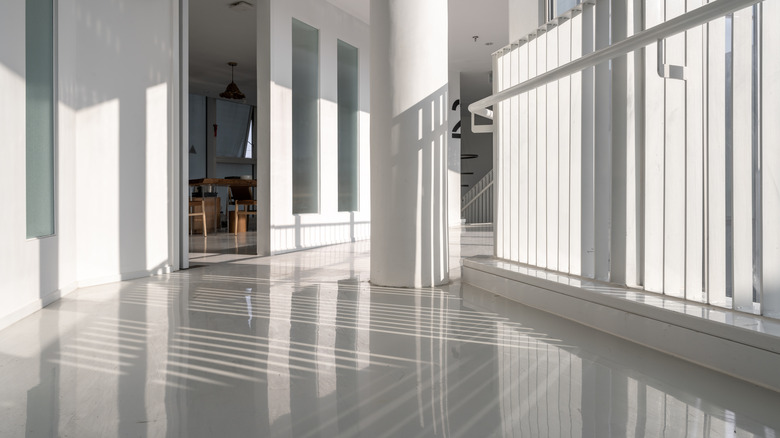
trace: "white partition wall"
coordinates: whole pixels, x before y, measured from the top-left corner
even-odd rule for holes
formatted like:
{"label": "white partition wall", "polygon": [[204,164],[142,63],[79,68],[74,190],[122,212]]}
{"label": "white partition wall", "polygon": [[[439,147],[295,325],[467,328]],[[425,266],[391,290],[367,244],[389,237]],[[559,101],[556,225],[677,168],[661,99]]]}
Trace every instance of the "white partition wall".
{"label": "white partition wall", "polygon": [[[0,1],[0,89],[0,122],[4,135],[0,170],[15,185],[7,194],[0,220],[0,329],[16,321],[80,287],[151,275],[177,268],[177,244],[174,231],[176,195],[179,167],[175,164],[178,145],[178,115],[174,109],[180,90],[178,70],[179,42],[179,2],[170,0],[150,2],[107,2],[100,0],[61,0],[54,2],[54,10],[45,11],[45,4],[18,0]],[[28,109],[25,100],[46,98]]]}
{"label": "white partition wall", "polygon": [[[643,49],[546,84],[496,105],[496,228],[498,257],[546,269],[635,287],[683,299],[777,317],[780,312],[780,234],[776,230],[780,217],[778,118],[779,32],[768,24],[780,11],[773,1],[766,1],[666,38]],[[626,2],[599,0],[583,4],[495,54],[498,92],[703,6],[707,0],[650,0]]]}
{"label": "white partition wall", "polygon": [[[370,28],[368,24],[328,2],[319,0],[269,0],[270,50],[265,53],[267,41],[259,34],[258,46],[263,48],[262,58],[270,65],[267,78],[260,78],[270,86],[267,148],[269,172],[267,203],[270,212],[266,229],[260,238],[269,242],[260,249],[264,253],[276,253],[365,239],[370,236],[370,200],[369,101]],[[356,57],[357,71],[350,75],[351,86],[356,87],[356,96],[352,96],[350,125],[339,121],[340,106],[344,110],[344,96],[339,104],[339,79],[339,46],[348,45]],[[339,163],[340,140],[343,148],[344,132],[339,135],[340,126],[342,131],[349,129],[354,154]],[[340,201],[340,190],[344,190],[345,165],[357,167],[350,175],[350,206]],[[299,41],[293,31],[293,23],[308,30],[312,41]],[[298,116],[306,116],[310,120],[303,124]],[[302,45],[309,48],[308,53],[301,53]]]}

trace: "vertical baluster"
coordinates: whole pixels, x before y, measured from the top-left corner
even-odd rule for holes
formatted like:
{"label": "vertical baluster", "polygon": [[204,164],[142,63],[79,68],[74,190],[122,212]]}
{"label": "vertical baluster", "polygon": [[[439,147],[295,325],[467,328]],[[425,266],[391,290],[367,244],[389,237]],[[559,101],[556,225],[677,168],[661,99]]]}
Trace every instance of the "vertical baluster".
{"label": "vertical baluster", "polygon": [[[686,81],[666,78],[665,128],[665,139],[664,234],[664,281],[663,290],[665,294],[683,298],[685,285],[685,223],[686,201],[685,190],[686,136],[686,109],[685,105]],[[666,52],[665,63],[678,66],[685,66],[685,33],[666,38]],[[678,0],[666,0],[666,12],[665,17],[667,21],[685,12],[685,3]]]}
{"label": "vertical baluster", "polygon": [[[611,78],[608,62],[603,62],[595,67],[595,132],[594,155],[595,219],[594,224],[595,278],[608,282],[610,273],[611,195],[611,138],[610,134]],[[609,38],[610,2],[600,2],[595,5],[596,13],[595,40],[597,50],[607,47],[610,43]]]}
{"label": "vertical baluster", "polygon": [[[570,145],[571,103],[571,76],[559,80],[559,98],[558,109],[559,113],[558,138],[559,147],[558,162],[559,169],[558,173],[560,179],[558,204],[559,202],[558,241],[558,269],[563,272],[570,272],[570,245],[569,241],[570,223],[570,215],[569,210],[571,186],[570,181]],[[571,20],[567,20],[558,27],[558,52],[559,66],[568,63],[571,59]]]}
{"label": "vertical baluster", "polygon": [[[496,213],[494,219],[495,251],[496,257],[505,258],[505,224],[503,220],[504,210],[504,206],[503,199],[505,187],[503,185],[504,171],[503,167],[504,151],[504,132],[503,128],[504,124],[504,102],[494,105],[494,142],[496,145],[493,159],[494,163],[494,173],[496,189],[496,201],[494,207]],[[503,52],[499,52],[495,56],[493,88],[495,92],[503,90],[504,62],[504,56]]]}
{"label": "vertical baluster", "polygon": [[[610,151],[611,165],[611,205],[610,255],[609,278],[612,283],[627,284],[627,271],[630,258],[628,250],[630,226],[630,217],[633,212],[627,208],[632,197],[629,190],[633,174],[629,165],[629,151],[633,152],[634,143],[629,137],[633,113],[628,100],[633,96],[629,87],[629,65],[632,54],[614,58],[611,63],[611,139],[612,143]],[[610,11],[612,44],[622,41],[629,35],[628,2],[612,2]]]}
{"label": "vertical baluster", "polygon": [[[547,182],[546,178],[547,168],[547,90],[548,86],[544,85],[537,88],[537,208],[536,212],[537,220],[537,261],[536,265],[544,268],[547,267],[547,223],[546,219],[547,213]],[[546,53],[549,48],[546,31],[537,37],[537,73],[541,74],[547,71],[547,58]]]}
{"label": "vertical baluster", "polygon": [[[571,140],[570,149],[571,153],[570,164],[571,173],[570,212],[570,266],[569,273],[576,275],[583,274],[582,265],[582,241],[583,237],[582,228],[582,217],[584,213],[583,199],[582,195],[585,185],[582,167],[582,157],[584,144],[583,117],[584,72],[579,72],[571,75],[571,89],[570,136]],[[571,22],[571,58],[576,59],[582,56],[585,37],[583,26],[583,18],[587,12],[573,16]],[[591,10],[590,6],[584,6],[585,10]]]}
{"label": "vertical baluster", "polygon": [[[537,129],[537,117],[538,113],[537,96],[537,90],[532,90],[527,93],[529,101],[529,116],[528,120],[529,146],[528,178],[529,186],[528,190],[529,196],[528,202],[529,206],[529,210],[528,221],[529,225],[528,236],[528,263],[532,265],[537,265],[537,211],[538,207],[537,202],[537,152],[538,148]],[[538,39],[533,35],[527,45],[529,55],[528,59],[529,71],[529,78],[534,78],[537,74],[537,55]]]}
{"label": "vertical baluster", "polygon": [[[516,220],[517,208],[514,199],[516,195],[516,167],[516,133],[512,131],[516,124],[516,114],[513,110],[512,99],[503,101],[506,122],[503,127],[504,145],[504,175],[503,182],[505,191],[503,200],[504,204],[505,235],[507,239],[505,252],[507,258],[513,261],[517,261],[517,244],[516,239],[517,231]],[[512,68],[513,60],[516,56],[516,46],[512,46],[504,55],[503,82],[505,89],[514,85]]]}
{"label": "vertical baluster", "polygon": [[733,217],[732,221],[733,237],[733,307],[740,311],[753,312],[753,231],[752,174],[753,164],[752,141],[752,19],[752,6],[734,13],[733,24],[733,139],[732,163],[733,179]]}
{"label": "vertical baluster", "polygon": [[[518,172],[518,193],[517,197],[518,211],[518,230],[519,262],[528,264],[528,218],[529,212],[528,195],[529,185],[528,181],[529,173],[528,165],[529,139],[528,106],[529,102],[528,93],[524,93],[518,97]],[[518,81],[522,82],[528,79],[529,54],[527,41],[518,48]]]}
{"label": "vertical baluster", "polygon": [[[546,154],[547,162],[546,177],[547,211],[546,220],[547,238],[546,242],[547,246],[547,268],[558,271],[558,244],[559,232],[558,227],[559,217],[558,213],[559,167],[559,128],[558,124],[559,110],[559,81],[552,81],[547,86]],[[558,27],[553,27],[547,33],[547,55],[546,66],[548,71],[558,67]]]}
{"label": "vertical baluster", "polygon": [[[595,182],[594,164],[595,156],[595,115],[596,111],[595,98],[595,66],[582,71],[581,127],[582,131],[581,140],[581,182],[581,272],[582,276],[591,278],[595,277],[595,194],[594,190]],[[587,5],[583,9],[582,28],[581,55],[586,55],[595,51],[596,15],[595,6]]]}
{"label": "vertical baluster", "polygon": [[[686,89],[686,204],[685,251],[686,255],[685,266],[685,298],[696,302],[707,302],[703,290],[703,273],[704,265],[702,256],[704,247],[703,235],[704,213],[704,146],[702,134],[704,130],[703,108],[704,88],[703,64],[706,59],[706,53],[703,38],[703,26],[687,30]],[[702,0],[687,0],[687,10],[690,11],[702,6]]]}
{"label": "vertical baluster", "polygon": [[762,69],[762,120],[768,121],[762,125],[762,191],[763,233],[762,258],[763,262],[762,273],[762,314],[780,319],[780,226],[780,150],[780,126],[777,122],[780,118],[780,61],[777,51],[780,46],[780,28],[776,25],[780,20],[780,4],[775,1],[763,3],[761,19],[762,51],[761,65]]}
{"label": "vertical baluster", "polygon": [[[645,49],[645,115],[644,182],[644,269],[644,289],[662,293],[664,281],[663,273],[664,259],[664,174],[665,86],[665,80],[657,75],[657,44],[650,44]],[[660,24],[664,19],[664,0],[648,0],[645,6],[645,24],[647,28]]]}
{"label": "vertical baluster", "polygon": [[726,141],[726,131],[726,18],[720,18],[709,23],[707,27],[708,31],[707,121],[707,280],[708,303],[720,306],[726,306]]}

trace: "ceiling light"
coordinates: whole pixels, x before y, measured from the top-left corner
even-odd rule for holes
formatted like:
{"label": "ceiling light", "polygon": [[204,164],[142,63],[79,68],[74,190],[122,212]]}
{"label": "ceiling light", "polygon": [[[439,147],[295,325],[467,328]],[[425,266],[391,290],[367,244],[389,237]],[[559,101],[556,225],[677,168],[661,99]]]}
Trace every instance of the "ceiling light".
{"label": "ceiling light", "polygon": [[227,62],[231,67],[231,81],[224,92],[220,93],[220,97],[227,99],[241,100],[245,99],[245,95],[241,92],[233,80],[233,70],[237,63],[233,62]]}

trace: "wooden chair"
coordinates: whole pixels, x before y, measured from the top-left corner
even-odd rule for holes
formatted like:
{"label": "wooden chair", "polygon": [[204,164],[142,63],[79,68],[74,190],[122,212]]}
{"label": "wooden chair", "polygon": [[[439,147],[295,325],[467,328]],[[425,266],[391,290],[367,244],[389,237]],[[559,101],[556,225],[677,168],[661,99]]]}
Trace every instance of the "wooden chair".
{"label": "wooden chair", "polygon": [[[256,211],[257,201],[253,198],[252,188],[248,186],[228,186],[229,203],[233,205],[234,210],[228,214],[232,214],[233,231],[237,236],[238,230],[238,222],[239,216],[257,215],[257,209]],[[239,209],[240,205],[244,207],[244,210]],[[250,209],[250,207],[255,207],[254,209]]]}
{"label": "wooden chair", "polygon": [[[200,216],[202,220],[203,228],[203,233],[204,237],[207,237],[207,227],[205,207],[205,202],[203,198],[200,198],[200,200],[194,200],[190,197],[189,204],[190,230],[190,234],[192,234],[193,226],[192,219],[193,215],[194,217]],[[196,207],[200,207],[200,211],[196,211]]]}

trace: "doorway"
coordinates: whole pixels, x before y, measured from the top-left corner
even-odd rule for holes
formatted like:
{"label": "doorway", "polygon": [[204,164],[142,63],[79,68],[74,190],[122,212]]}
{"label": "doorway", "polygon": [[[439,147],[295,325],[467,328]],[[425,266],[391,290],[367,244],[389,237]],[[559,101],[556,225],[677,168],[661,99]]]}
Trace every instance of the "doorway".
{"label": "doorway", "polygon": [[[181,22],[181,154],[182,214],[180,237],[181,268],[229,259],[233,256],[257,255],[257,215],[235,215],[230,181],[257,181],[259,174],[257,148],[257,40],[258,6],[267,7],[267,1],[250,1],[227,4],[205,0],[182,0]],[[225,95],[228,85],[237,87],[241,94]],[[257,185],[253,184],[253,196],[257,200]],[[198,181],[218,183],[192,185]],[[188,213],[202,211],[206,213],[192,216]],[[198,200],[190,207],[190,200]]]}

